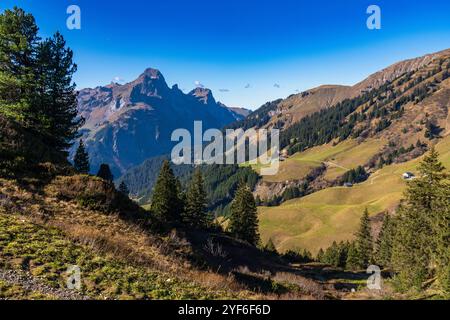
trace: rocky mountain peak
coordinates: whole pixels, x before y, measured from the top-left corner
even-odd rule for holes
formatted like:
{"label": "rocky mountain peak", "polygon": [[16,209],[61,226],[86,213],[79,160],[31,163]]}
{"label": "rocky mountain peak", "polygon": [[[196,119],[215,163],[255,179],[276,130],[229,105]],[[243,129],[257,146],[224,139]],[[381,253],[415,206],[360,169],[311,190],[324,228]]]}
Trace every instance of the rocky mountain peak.
{"label": "rocky mountain peak", "polygon": [[171,140],[171,134],[175,129],[182,128],[193,131],[194,121],[202,121],[205,129],[216,128],[221,128],[228,124],[244,117],[241,113],[236,112],[216,102],[210,89],[198,88],[185,95],[176,84],[169,88],[160,70],[148,68],[134,81],[121,85],[116,84],[89,89],[84,89],[79,92],[78,101],[79,114],[85,118],[86,122],[82,129],[85,142],[90,155],[91,167],[94,173],[102,163],[108,163],[117,177],[131,167],[139,164],[149,158],[170,152],[174,144]]}
{"label": "rocky mountain peak", "polygon": [[216,101],[210,89],[201,87],[197,87],[197,88],[193,90],[188,94],[195,97],[201,102],[206,105],[212,104],[216,104]]}
{"label": "rocky mountain peak", "polygon": [[165,82],[164,78],[162,74],[159,70],[152,68],[147,68],[143,73],[141,76],[148,77],[153,80],[164,80]]}

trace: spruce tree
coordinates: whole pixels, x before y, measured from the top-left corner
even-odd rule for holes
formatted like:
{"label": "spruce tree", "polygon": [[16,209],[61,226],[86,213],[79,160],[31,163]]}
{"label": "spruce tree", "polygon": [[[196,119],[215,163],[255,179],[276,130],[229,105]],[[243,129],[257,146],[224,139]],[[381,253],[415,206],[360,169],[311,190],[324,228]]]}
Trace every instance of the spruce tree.
{"label": "spruce tree", "polygon": [[37,93],[32,103],[32,112],[38,116],[40,120],[40,130],[44,133],[48,144],[55,149],[60,151],[64,151],[71,146],[71,142],[78,136],[77,132],[83,122],[82,118],[77,117],[77,96],[75,84],[71,80],[78,67],[73,63],[73,54],[72,50],[66,47],[66,42],[59,32],[52,37],[38,44],[36,58]]}
{"label": "spruce tree", "polygon": [[391,265],[391,261],[394,232],[393,222],[389,214],[390,213],[385,213],[383,222],[377,241],[376,246],[376,250],[375,259],[377,264],[384,267],[388,267]]}
{"label": "spruce tree", "polygon": [[317,254],[317,256],[316,260],[321,263],[324,263],[324,252],[322,248],[320,248]]}
{"label": "spruce tree", "polygon": [[258,221],[257,210],[254,197],[248,186],[242,182],[239,186],[234,199],[231,205],[231,211],[229,225],[230,232],[240,239],[248,242],[256,246],[259,242],[260,238],[258,230]]}
{"label": "spruce tree", "polygon": [[89,159],[88,153],[86,152],[83,140],[80,140],[79,145],[76,151],[74,158],[74,166],[75,170],[81,174],[88,174],[90,170]]}
{"label": "spruce tree", "polygon": [[36,53],[36,46],[39,40],[37,35],[38,29],[34,17],[30,14],[25,13],[22,9],[16,7],[12,10],[5,10],[0,16],[0,112],[5,116],[20,122],[28,127],[34,127],[39,122],[36,116],[31,110],[31,103],[36,93],[35,57]]}
{"label": "spruce tree", "polygon": [[97,178],[98,177],[104,180],[111,182],[114,180],[114,176],[113,175],[108,164],[101,164],[101,165],[97,174]]}
{"label": "spruce tree", "polygon": [[181,202],[178,193],[179,189],[177,185],[177,180],[170,166],[170,162],[166,160],[163,164],[154,189],[151,204],[151,210],[152,212],[160,222],[167,222],[171,223],[180,221]]}
{"label": "spruce tree", "polygon": [[434,212],[432,226],[435,239],[435,249],[433,254],[437,269],[436,272],[441,289],[445,292],[447,298],[450,298],[450,183],[448,181],[443,182],[443,186],[440,190],[437,201],[435,202],[433,212]]}
{"label": "spruce tree", "polygon": [[345,268],[349,250],[350,244],[349,242],[343,242],[343,241],[339,243],[338,248],[338,266],[342,268]]}
{"label": "spruce tree", "polygon": [[359,267],[359,258],[357,246],[355,242],[351,242],[349,248],[347,256],[346,264],[346,268],[350,270],[357,270]]}
{"label": "spruce tree", "polygon": [[325,251],[324,258],[325,263],[326,263],[335,267],[339,267],[340,258],[340,254],[339,247],[336,241],[334,241],[330,247]]}
{"label": "spruce tree", "polygon": [[358,263],[359,267],[364,268],[368,266],[371,261],[373,253],[373,242],[371,234],[371,229],[369,215],[367,208],[366,208],[364,213],[361,219],[359,229],[356,235],[356,242],[358,258]]}
{"label": "spruce tree", "polygon": [[306,249],[304,249],[303,253],[302,257],[303,255],[303,260],[306,264],[307,263],[314,261],[313,258],[312,253]]}
{"label": "spruce tree", "polygon": [[205,228],[208,226],[209,222],[207,214],[207,197],[206,193],[204,189],[204,184],[203,177],[199,169],[194,174],[189,188],[186,195],[186,200],[185,209],[183,215],[183,222],[192,227],[197,228]]}
{"label": "spruce tree", "polygon": [[122,181],[119,186],[118,191],[124,195],[129,196],[130,193],[128,187],[124,181]]}

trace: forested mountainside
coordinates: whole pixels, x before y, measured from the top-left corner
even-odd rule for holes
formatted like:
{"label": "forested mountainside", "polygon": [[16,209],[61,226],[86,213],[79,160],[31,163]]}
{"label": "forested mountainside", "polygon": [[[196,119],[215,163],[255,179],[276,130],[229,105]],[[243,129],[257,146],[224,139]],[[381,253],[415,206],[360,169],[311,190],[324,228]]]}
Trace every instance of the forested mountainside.
{"label": "forested mountainside", "polygon": [[417,70],[428,65],[441,57],[448,55],[449,50],[445,50],[440,52],[429,54],[421,57],[410,59],[396,63],[371,75],[367,78],[353,86],[331,85],[323,85],[317,88],[311,89],[298,94],[295,94],[283,100],[278,106],[275,113],[270,117],[269,126],[275,125],[287,128],[296,123],[306,116],[316,112],[333,106],[347,99],[355,98],[380,87],[388,82],[390,82],[403,75]]}
{"label": "forested mountainside", "polygon": [[[266,177],[264,182],[257,187],[258,195],[267,199],[272,190],[271,197],[281,198],[284,191],[291,193],[291,187],[305,189],[305,181],[309,184],[307,193],[345,182],[345,174],[361,166],[366,171],[371,171],[383,165],[406,161],[418,157],[427,150],[427,146],[446,135],[448,130],[449,69],[449,50],[425,57],[434,57],[412,60],[421,61],[417,69],[401,74],[395,73],[397,77],[376,88],[351,99],[346,99],[333,106],[329,106],[309,115],[304,116],[300,121],[281,131],[281,144],[288,156],[281,164],[280,172],[274,177]],[[377,72],[377,79],[381,77]],[[393,66],[404,65],[400,63]]]}
{"label": "forested mountainside", "polygon": [[[283,147],[288,147],[291,154],[314,146],[328,143],[334,139],[344,140],[350,136],[355,139],[386,135],[383,131],[392,126],[392,131],[407,130],[424,131],[424,138],[435,138],[443,129],[439,129],[441,125],[446,125],[447,107],[445,102],[435,106],[430,106],[428,111],[421,101],[435,94],[437,98],[441,97],[445,98],[448,94],[447,80],[450,72],[450,53],[444,54],[427,65],[415,71],[408,72],[356,98],[345,100],[332,107],[305,117],[297,123],[282,132],[281,143]],[[404,121],[414,119],[413,124]]]}

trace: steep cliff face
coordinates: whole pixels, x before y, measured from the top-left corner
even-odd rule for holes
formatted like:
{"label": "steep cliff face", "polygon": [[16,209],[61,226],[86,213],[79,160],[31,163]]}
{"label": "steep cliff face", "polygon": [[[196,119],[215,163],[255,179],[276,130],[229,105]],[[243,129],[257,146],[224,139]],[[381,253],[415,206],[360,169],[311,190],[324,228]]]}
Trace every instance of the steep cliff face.
{"label": "steep cliff face", "polygon": [[225,125],[244,117],[215,100],[211,91],[205,88],[198,88],[187,94],[183,93],[175,84],[171,89],[167,84],[161,72],[155,69],[148,69],[135,80],[125,85],[113,84],[92,89],[84,89],[79,92],[79,114],[85,118],[86,122],[82,130],[90,156],[91,164],[91,169],[95,172],[101,163],[109,163],[114,173],[117,177],[131,167],[139,164],[151,157],[166,154],[170,151],[174,144],[171,140],[171,134],[175,129],[182,128],[193,131],[194,121],[202,121],[204,130],[211,128],[221,128]]}

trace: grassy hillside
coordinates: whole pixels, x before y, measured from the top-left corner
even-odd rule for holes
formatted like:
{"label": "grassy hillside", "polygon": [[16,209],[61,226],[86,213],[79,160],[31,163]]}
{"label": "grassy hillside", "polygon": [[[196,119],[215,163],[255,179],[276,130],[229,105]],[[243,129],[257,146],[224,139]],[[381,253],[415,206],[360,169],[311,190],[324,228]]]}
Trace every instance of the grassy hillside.
{"label": "grassy hillside", "polygon": [[69,240],[65,234],[55,228],[50,228],[31,223],[15,217],[8,216],[1,214],[0,219],[0,229],[1,267],[15,270],[19,273],[26,271],[35,277],[39,277],[41,281],[52,288],[60,289],[65,288],[65,279],[64,275],[68,267],[72,265],[78,265],[82,271],[83,281],[82,293],[87,296],[100,298],[117,299],[203,299],[225,297],[232,297],[224,291],[210,291],[193,282],[175,278],[168,272],[158,272],[147,267],[131,265],[111,255],[99,252],[87,245],[76,244]]}
{"label": "grassy hillside", "polygon": [[[279,258],[219,232],[192,230],[177,226],[165,231],[154,229],[151,214],[128,200],[115,191],[112,184],[95,177],[74,175],[76,176],[59,176],[45,183],[0,179],[0,298],[15,299],[248,299],[271,299],[286,298],[303,299],[326,298],[320,285],[297,274],[298,270],[292,268]],[[68,290],[66,284],[68,266],[80,266],[82,286],[80,291]]]}
{"label": "grassy hillside", "polygon": [[[263,207],[259,208],[260,218],[260,230],[264,242],[272,238],[279,249],[284,250],[299,248],[305,248],[315,253],[321,248],[328,247],[333,241],[348,240],[352,239],[363,211],[367,207],[372,215],[379,213],[385,210],[393,210],[397,206],[405,188],[406,184],[401,175],[406,171],[414,172],[421,158],[404,163],[388,166],[376,172],[365,182],[350,188],[341,187],[329,188],[300,199],[296,199],[285,203],[279,207],[267,208]],[[442,161],[449,170],[450,166],[450,136],[448,136],[437,145],[437,149],[440,153]],[[313,156],[307,159],[315,159]]]}
{"label": "grassy hillside", "polygon": [[[263,181],[273,183],[305,179],[311,171],[324,164],[327,168],[324,178],[329,181],[333,181],[347,171],[366,164],[373,156],[379,152],[386,143],[385,139],[369,139],[363,143],[359,143],[353,139],[349,139],[335,145],[331,143],[315,147],[295,154],[284,161],[280,162],[279,172],[275,175],[262,177]],[[251,165],[255,171],[259,172],[261,168],[261,164]],[[248,163],[243,165],[248,167]]]}

